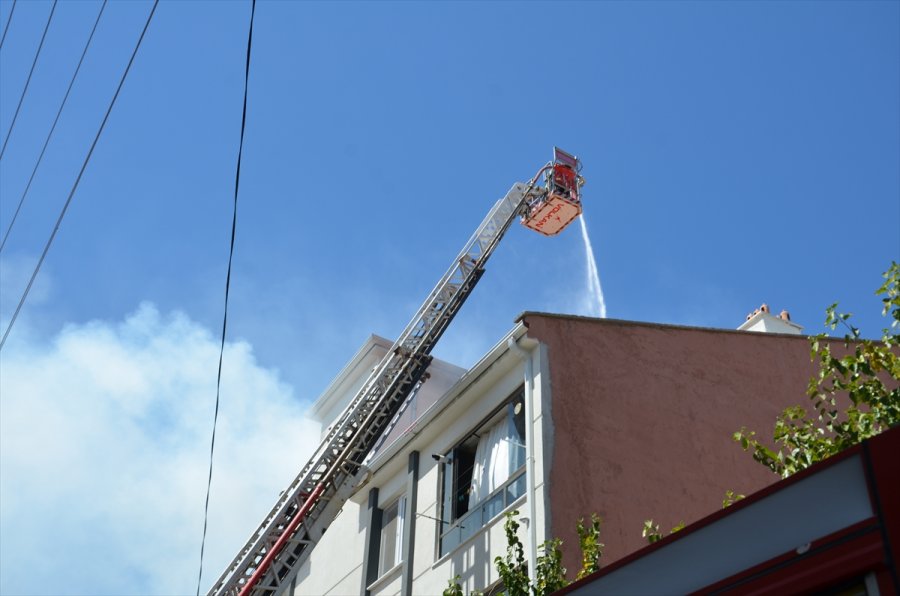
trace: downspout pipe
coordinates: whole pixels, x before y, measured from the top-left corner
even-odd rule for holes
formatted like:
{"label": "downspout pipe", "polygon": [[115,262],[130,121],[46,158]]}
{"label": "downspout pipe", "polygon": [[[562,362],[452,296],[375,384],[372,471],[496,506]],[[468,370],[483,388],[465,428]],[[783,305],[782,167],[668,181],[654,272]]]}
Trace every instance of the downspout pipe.
{"label": "downspout pipe", "polygon": [[534,381],[533,366],[531,354],[520,347],[514,337],[509,337],[507,344],[509,349],[517,355],[524,362],[524,371],[526,434],[525,440],[526,446],[526,486],[529,519],[528,528],[529,541],[528,556],[528,575],[533,582],[536,577],[536,514],[534,464],[534,449],[533,430],[534,418],[533,411]]}

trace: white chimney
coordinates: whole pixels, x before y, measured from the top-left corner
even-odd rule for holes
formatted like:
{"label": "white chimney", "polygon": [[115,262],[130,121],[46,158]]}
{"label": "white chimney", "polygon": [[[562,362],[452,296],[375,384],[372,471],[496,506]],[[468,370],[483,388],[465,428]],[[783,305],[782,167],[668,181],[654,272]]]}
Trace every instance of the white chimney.
{"label": "white chimney", "polygon": [[743,324],[738,327],[738,330],[771,333],[793,334],[800,335],[802,332],[802,326],[792,322],[789,314],[785,309],[777,316],[772,315],[767,304],[762,304],[759,308],[747,315],[747,319]]}

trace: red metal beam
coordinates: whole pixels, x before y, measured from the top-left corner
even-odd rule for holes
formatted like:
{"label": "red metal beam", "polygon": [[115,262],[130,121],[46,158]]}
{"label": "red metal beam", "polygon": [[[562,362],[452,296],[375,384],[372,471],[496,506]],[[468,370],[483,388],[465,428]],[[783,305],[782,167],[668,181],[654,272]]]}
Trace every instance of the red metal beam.
{"label": "red metal beam", "polygon": [[270,564],[283,548],[288,540],[324,490],[324,484],[319,483],[308,497],[303,505],[296,515],[290,521],[272,547],[268,551],[251,576],[240,591],[239,596],[249,596],[254,586],[265,573]]}

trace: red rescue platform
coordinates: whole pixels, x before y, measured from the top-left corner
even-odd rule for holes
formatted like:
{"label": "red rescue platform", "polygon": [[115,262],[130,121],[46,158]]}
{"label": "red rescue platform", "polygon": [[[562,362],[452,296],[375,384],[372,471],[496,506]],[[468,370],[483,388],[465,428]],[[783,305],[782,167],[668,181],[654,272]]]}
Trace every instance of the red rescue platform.
{"label": "red rescue platform", "polygon": [[544,172],[546,186],[545,193],[526,206],[526,210],[522,217],[522,224],[535,231],[547,236],[554,236],[560,232],[582,213],[580,191],[583,180],[578,174],[580,163],[578,158],[554,147],[554,162],[546,167]]}

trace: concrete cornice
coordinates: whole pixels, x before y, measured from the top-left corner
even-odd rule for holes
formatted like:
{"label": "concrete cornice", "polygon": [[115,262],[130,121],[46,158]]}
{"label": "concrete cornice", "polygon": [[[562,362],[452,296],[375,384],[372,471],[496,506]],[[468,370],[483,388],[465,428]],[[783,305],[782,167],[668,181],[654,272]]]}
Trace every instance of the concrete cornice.
{"label": "concrete cornice", "polygon": [[334,401],[341,393],[342,386],[348,381],[364,359],[378,346],[386,350],[391,348],[392,342],[383,337],[372,334],[364,343],[350,360],[335,377],[319,397],[315,401],[310,408],[309,413],[316,420],[321,421],[322,414],[327,411]]}

